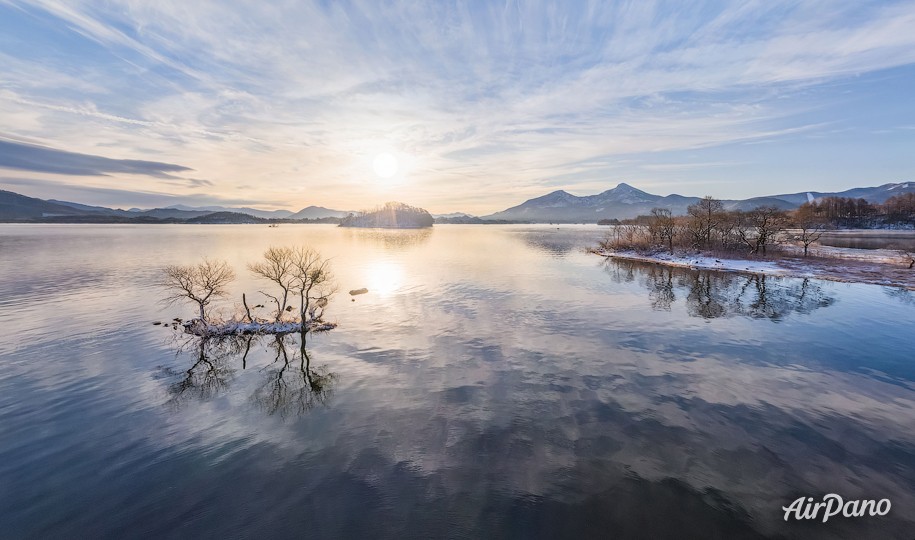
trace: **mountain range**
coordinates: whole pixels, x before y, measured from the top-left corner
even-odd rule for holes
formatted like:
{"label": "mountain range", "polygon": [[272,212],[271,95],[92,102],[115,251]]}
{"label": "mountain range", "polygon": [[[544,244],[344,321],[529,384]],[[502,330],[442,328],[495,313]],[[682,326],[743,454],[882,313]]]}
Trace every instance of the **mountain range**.
{"label": "mountain range", "polygon": [[173,209],[185,211],[213,213],[211,212],[226,212],[246,214],[255,217],[266,219],[317,219],[330,217],[339,218],[344,217],[353,212],[341,211],[318,206],[309,206],[302,209],[297,212],[293,212],[288,210],[263,210],[247,207],[229,207],[217,206],[195,207],[180,204],[167,207],[167,209]]}
{"label": "mountain range", "polygon": [[[663,196],[648,193],[621,182],[616,187],[595,195],[576,196],[562,190],[555,191],[543,196],[528,200],[519,205],[482,217],[485,220],[499,220],[541,222],[595,222],[601,219],[626,219],[649,213],[652,208],[658,207],[670,209],[674,215],[686,214],[687,207],[699,201],[700,197],[674,194]],[[915,182],[885,184],[877,187],[856,188],[840,192],[804,192],[758,197],[741,200],[722,200],[727,210],[748,210],[761,206],[773,206],[786,210],[795,209],[806,201],[827,197],[841,197],[862,198],[873,203],[882,203],[892,196],[904,193],[915,193]]]}
{"label": "mountain range", "polygon": [[[195,207],[180,204],[164,208],[123,210],[50,199],[46,200],[29,197],[0,189],[0,221],[20,221],[133,222],[248,223],[271,219],[278,220],[338,220],[351,213],[317,206],[309,206],[296,212],[285,210],[263,210],[247,207],[229,207],[217,206]],[[593,223],[603,219],[626,219],[649,213],[655,207],[669,208],[675,215],[685,214],[688,206],[699,201],[700,197],[673,194],[665,196],[651,194],[621,182],[615,187],[595,195],[577,196],[561,190],[528,200],[516,206],[480,218],[459,212],[435,215],[436,221],[446,223],[521,222],[564,222]],[[747,210],[760,206],[774,206],[786,210],[795,209],[806,201],[829,197],[862,198],[872,203],[882,203],[892,196],[905,193],[915,193],[915,182],[901,182],[872,187],[855,188],[839,192],[803,192],[775,195],[739,200],[722,200],[725,208],[731,210]]]}
{"label": "mountain range", "polygon": [[212,216],[215,223],[218,218],[229,219],[233,216],[245,216],[263,219],[297,220],[306,219],[313,220],[346,217],[350,212],[330,209],[318,206],[309,206],[296,212],[285,210],[263,210],[247,207],[229,207],[217,206],[195,207],[180,204],[162,208],[145,209],[133,208],[128,210],[108,208],[52,199],[46,200],[29,197],[9,191],[0,190],[0,221],[13,221],[51,219],[62,221],[70,219],[85,221],[95,220],[104,221],[108,218],[112,220],[123,221],[133,220],[154,222],[158,220],[169,220],[182,221],[193,220],[197,222],[204,221],[206,216]]}

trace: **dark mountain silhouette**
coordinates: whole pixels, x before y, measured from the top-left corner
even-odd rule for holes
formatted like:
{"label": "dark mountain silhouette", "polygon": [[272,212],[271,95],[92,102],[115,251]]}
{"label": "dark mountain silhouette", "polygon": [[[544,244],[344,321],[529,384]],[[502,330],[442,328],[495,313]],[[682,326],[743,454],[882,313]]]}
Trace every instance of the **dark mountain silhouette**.
{"label": "dark mountain silhouette", "polygon": [[[621,182],[614,188],[595,195],[585,196],[576,196],[562,190],[555,191],[543,196],[528,200],[521,204],[481,218],[488,220],[494,219],[537,222],[595,222],[601,219],[626,219],[649,213],[652,208],[658,207],[670,209],[676,216],[685,214],[688,206],[697,202],[701,198],[674,194],[663,196],[648,193]],[[796,208],[808,200],[832,196],[862,198],[874,203],[882,203],[892,196],[915,191],[915,182],[903,182],[867,188],[856,188],[840,192],[807,192],[759,197],[743,200],[722,200],[726,209],[733,210],[748,210],[761,206],[774,206],[787,210]]]}
{"label": "dark mountain silhouette", "polygon": [[0,217],[6,221],[58,216],[67,216],[85,214],[93,211],[87,210],[81,210],[66,205],[25,196],[10,191],[0,190]]}
{"label": "dark mountain silhouette", "polygon": [[332,217],[338,218],[342,218],[353,212],[348,212],[330,209],[318,206],[309,206],[289,216],[292,219],[316,219]]}
{"label": "dark mountain silhouette", "polygon": [[[251,219],[285,221],[333,222],[346,221],[354,226],[419,227],[431,226],[434,218],[424,210],[399,203],[392,203],[370,212],[350,213],[311,205],[295,213],[285,210],[260,210],[247,207],[235,208],[218,206],[198,207],[175,205],[165,208],[122,210],[58,200],[43,200],[0,189],[0,222],[43,221],[89,223],[147,223],[172,222],[251,223]],[[437,220],[441,223],[554,222],[580,222],[593,223],[603,219],[625,219],[649,213],[653,207],[669,208],[675,215],[685,214],[688,206],[698,201],[699,197],[674,194],[664,196],[651,194],[622,182],[615,187],[595,195],[575,196],[561,189],[488,216],[442,215]],[[722,200],[726,209],[733,210],[748,210],[765,205],[790,210],[809,200],[831,197],[862,198],[872,203],[883,203],[892,196],[915,192],[915,182],[901,182],[872,187],[855,188],[839,192],[804,192],[766,196],[742,200]],[[218,213],[223,215],[204,220],[195,220]],[[379,225],[360,225],[371,222],[383,223]]]}

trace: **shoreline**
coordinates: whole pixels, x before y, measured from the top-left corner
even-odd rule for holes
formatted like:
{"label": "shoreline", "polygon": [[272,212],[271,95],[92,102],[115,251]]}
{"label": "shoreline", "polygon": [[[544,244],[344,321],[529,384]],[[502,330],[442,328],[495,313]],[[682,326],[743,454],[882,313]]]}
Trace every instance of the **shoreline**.
{"label": "shoreline", "polygon": [[672,256],[669,252],[641,253],[634,251],[612,251],[597,249],[588,250],[592,253],[611,259],[639,262],[688,269],[762,275],[778,277],[808,278],[847,283],[858,283],[893,287],[915,290],[915,269],[908,269],[902,264],[900,255],[886,250],[867,250],[818,246],[811,256],[806,257],[790,252],[781,252],[767,259],[732,258],[721,254],[675,252]]}

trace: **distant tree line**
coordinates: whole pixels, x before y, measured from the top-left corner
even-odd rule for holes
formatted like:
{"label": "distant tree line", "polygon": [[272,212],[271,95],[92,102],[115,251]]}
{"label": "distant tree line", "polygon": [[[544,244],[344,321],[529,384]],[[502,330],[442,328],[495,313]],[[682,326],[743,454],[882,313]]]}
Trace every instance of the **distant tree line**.
{"label": "distant tree line", "polygon": [[822,220],[831,227],[864,228],[887,226],[908,226],[915,225],[915,193],[907,193],[894,196],[890,198],[882,204],[869,202],[860,198],[828,197],[805,203],[798,211],[808,212]]}
{"label": "distant tree line", "polygon": [[663,246],[673,254],[674,248],[687,248],[701,250],[713,250],[717,249],[729,251],[746,250],[754,254],[765,254],[768,247],[777,241],[781,232],[789,225],[789,217],[786,212],[771,206],[762,206],[749,211],[726,211],[721,201],[708,196],[688,207],[686,216],[673,216],[671,210],[664,208],[653,208],[649,214],[622,221],[602,244],[604,248],[644,250]]}
{"label": "distant tree line", "polygon": [[761,206],[748,211],[726,210],[720,200],[708,196],[689,206],[685,216],[673,216],[668,208],[653,208],[649,214],[621,221],[601,244],[603,248],[640,250],[664,248],[673,253],[675,248],[701,250],[746,251],[752,254],[765,255],[768,248],[777,243],[792,242],[803,247],[805,257],[811,247],[827,229],[844,227],[915,226],[915,194],[909,193],[892,197],[882,204],[871,203],[863,199],[829,197],[805,203],[793,211],[785,211],[773,206]]}

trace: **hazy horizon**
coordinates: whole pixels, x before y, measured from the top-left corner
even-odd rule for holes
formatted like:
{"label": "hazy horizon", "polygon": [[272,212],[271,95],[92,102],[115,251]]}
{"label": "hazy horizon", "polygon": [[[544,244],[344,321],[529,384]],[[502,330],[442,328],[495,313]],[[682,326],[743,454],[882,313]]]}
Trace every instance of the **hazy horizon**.
{"label": "hazy horizon", "polygon": [[[335,208],[317,203],[313,203],[298,207],[265,207],[261,205],[239,201],[235,204],[188,204],[180,200],[180,195],[173,199],[167,199],[167,204],[143,207],[133,206],[120,206],[111,208],[122,210],[151,210],[157,208],[193,209],[195,210],[211,208],[250,208],[262,212],[269,212],[286,211],[294,213],[311,208],[323,208],[328,210],[348,212],[369,211],[380,207],[390,202],[409,202],[407,201],[379,201],[357,208]],[[700,194],[672,193],[650,193],[650,195],[656,195],[664,197],[671,195],[682,195],[688,197],[702,197],[709,196],[720,199],[724,199],[708,193]],[[433,211],[432,214],[440,216],[444,215],[459,214],[481,216],[489,214],[474,214],[457,210],[439,212]],[[565,191],[576,197],[583,197],[596,195],[600,193],[572,193],[567,190],[559,189],[549,193],[543,193],[532,198],[551,194],[556,191]],[[48,197],[46,200],[80,204],[87,204],[79,200],[69,200],[58,197]],[[791,193],[769,193],[753,197],[763,197],[777,195],[787,195],[808,192],[810,190],[802,190]],[[512,208],[530,200],[518,201],[491,213],[495,213]],[[628,183],[622,182],[603,191],[612,190],[622,185],[627,185],[636,189],[641,189]],[[859,188],[875,188],[881,186],[855,186]],[[27,193],[14,192],[21,195],[33,196]],[[90,203],[90,206],[105,206],[101,204],[96,205]]]}
{"label": "hazy horizon", "polygon": [[310,205],[351,211],[395,199],[439,213],[489,214],[561,188],[575,195],[596,194],[624,182],[647,192],[737,199],[804,191],[834,191],[915,180],[911,151],[915,136],[915,33],[915,2],[807,3],[704,3],[688,6],[665,2],[469,5],[453,3],[376,5],[355,3],[232,6],[124,1],[112,3],[0,0],[0,60],[6,66],[0,78],[0,188],[35,197],[122,208],[168,206],[244,206],[295,211]]}

